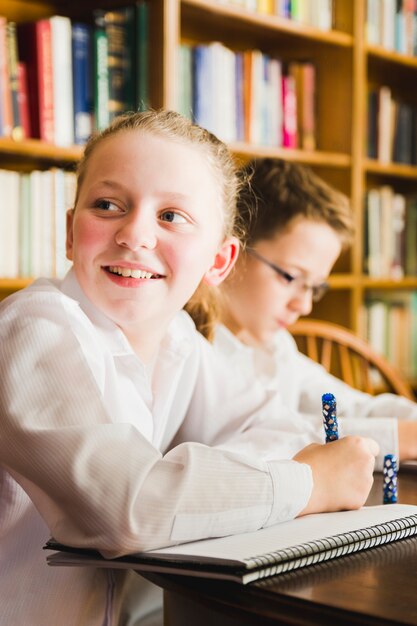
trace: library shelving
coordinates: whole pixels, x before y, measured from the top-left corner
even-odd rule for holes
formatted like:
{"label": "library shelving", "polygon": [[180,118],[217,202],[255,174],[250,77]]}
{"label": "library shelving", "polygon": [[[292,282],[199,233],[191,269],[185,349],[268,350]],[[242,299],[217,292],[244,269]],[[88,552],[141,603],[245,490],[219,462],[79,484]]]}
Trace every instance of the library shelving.
{"label": "library shelving", "polygon": [[[417,165],[387,162],[368,157],[367,138],[369,85],[388,86],[397,97],[417,107],[417,57],[394,51],[367,41],[367,0],[333,0],[332,28],[327,30],[276,15],[262,13],[247,9],[235,2],[208,0],[150,0],[149,5],[149,101],[152,107],[178,108],[180,65],[180,45],[184,43],[194,45],[220,42],[233,51],[258,50],[285,63],[309,61],[314,64],[316,74],[315,117],[316,146],[314,150],[259,145],[245,141],[230,141],[230,147],[240,162],[259,156],[281,157],[308,165],[321,176],[350,197],[356,228],[354,244],[338,261],[330,280],[331,290],[313,310],[314,317],[331,320],[346,326],[364,336],[363,307],[371,291],[417,291],[417,276],[408,276],[398,279],[368,276],[364,271],[365,198],[368,188],[390,184],[399,193],[417,195]],[[31,168],[72,167],[81,155],[81,146],[62,148],[33,139],[18,141],[8,138],[0,138],[0,167],[27,171]],[[0,11],[7,19],[21,22],[56,15],[64,15],[80,21],[89,21],[95,9],[121,8],[130,4],[125,0],[37,0],[3,0]],[[0,298],[29,283],[29,279],[0,279]]]}

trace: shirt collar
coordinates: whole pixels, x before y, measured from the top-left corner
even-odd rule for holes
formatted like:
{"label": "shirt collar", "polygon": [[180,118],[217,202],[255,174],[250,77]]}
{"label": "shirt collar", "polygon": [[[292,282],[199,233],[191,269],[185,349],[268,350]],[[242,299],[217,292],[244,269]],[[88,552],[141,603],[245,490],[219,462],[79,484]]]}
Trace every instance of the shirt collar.
{"label": "shirt collar", "polygon": [[[83,291],[78,281],[73,268],[71,268],[61,283],[61,292],[76,302],[84,313],[92,323],[97,331],[102,337],[106,345],[114,356],[136,355],[126,337],[120,328],[97,308],[92,303]],[[193,328],[193,324],[187,313],[182,311],[171,321],[161,345],[161,352],[165,352],[173,353],[182,357],[186,356],[192,350],[191,331],[197,332]]]}

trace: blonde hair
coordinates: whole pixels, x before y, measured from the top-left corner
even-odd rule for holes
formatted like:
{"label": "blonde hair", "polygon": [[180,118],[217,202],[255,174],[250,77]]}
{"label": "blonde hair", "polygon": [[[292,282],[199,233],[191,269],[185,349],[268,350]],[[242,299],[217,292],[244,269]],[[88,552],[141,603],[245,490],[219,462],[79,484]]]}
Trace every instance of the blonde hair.
{"label": "blonde hair", "polygon": [[[75,202],[76,206],[84,179],[89,161],[97,146],[107,138],[119,133],[130,131],[140,131],[172,140],[186,143],[200,148],[219,186],[223,208],[223,237],[237,236],[241,240],[243,237],[237,223],[236,199],[240,185],[236,167],[227,146],[210,132],[173,111],[161,109],[142,112],[127,113],[116,117],[110,125],[102,131],[92,135],[86,145],[83,156],[78,165],[77,172],[77,186]],[[217,295],[213,288],[209,288],[201,284],[185,307],[195,322],[198,330],[207,338],[211,339],[218,314]]]}
{"label": "blonde hair", "polygon": [[237,203],[239,215],[247,232],[248,245],[252,245],[261,239],[271,239],[279,232],[284,230],[298,217],[326,223],[336,232],[344,248],[352,243],[354,231],[353,217],[348,198],[323,180],[308,167],[280,159],[264,158],[249,162],[240,172],[243,184]]}

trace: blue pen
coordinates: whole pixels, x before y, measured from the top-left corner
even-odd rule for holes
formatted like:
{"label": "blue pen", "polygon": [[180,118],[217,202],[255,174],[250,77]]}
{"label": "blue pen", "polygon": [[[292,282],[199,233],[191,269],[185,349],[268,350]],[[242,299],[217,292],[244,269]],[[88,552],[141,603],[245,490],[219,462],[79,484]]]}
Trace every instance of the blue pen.
{"label": "blue pen", "polygon": [[397,457],[392,454],[388,454],[384,456],[383,471],[383,503],[386,504],[397,503],[397,472],[398,468]]}
{"label": "blue pen", "polygon": [[336,400],[334,395],[330,393],[326,393],[322,395],[322,407],[323,421],[325,433],[325,442],[328,443],[332,441],[338,440],[339,437],[338,432],[338,428],[336,406]]}

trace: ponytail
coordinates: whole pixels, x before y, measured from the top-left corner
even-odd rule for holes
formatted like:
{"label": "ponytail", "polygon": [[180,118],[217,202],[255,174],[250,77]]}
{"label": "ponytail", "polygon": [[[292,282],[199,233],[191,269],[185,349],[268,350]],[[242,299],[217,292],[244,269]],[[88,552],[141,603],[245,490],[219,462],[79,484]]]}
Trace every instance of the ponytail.
{"label": "ponytail", "polygon": [[213,340],[216,325],[220,318],[220,296],[216,288],[209,286],[201,282],[196,291],[187,303],[184,308],[192,318],[198,331],[209,341]]}

